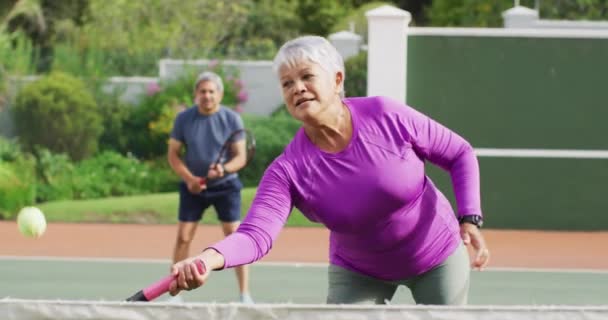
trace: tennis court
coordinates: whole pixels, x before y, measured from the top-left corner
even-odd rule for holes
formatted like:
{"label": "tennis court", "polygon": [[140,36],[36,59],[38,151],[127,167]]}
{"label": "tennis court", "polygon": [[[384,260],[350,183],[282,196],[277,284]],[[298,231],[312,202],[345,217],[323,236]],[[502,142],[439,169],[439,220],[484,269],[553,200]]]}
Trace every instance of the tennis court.
{"label": "tennis court", "polygon": [[[48,299],[121,301],[143,286],[155,280],[167,271],[168,261],[148,260],[134,260],[4,257],[0,262],[0,298]],[[492,269],[485,272],[473,272],[470,304],[477,305],[599,305],[608,303],[608,272],[583,270],[577,271],[508,269]],[[314,304],[323,303],[326,295],[326,266],[322,264],[263,263],[252,266],[252,286],[257,303],[283,303]],[[235,278],[232,271],[220,271],[215,274],[206,285],[198,290],[185,293],[184,300],[188,302],[233,302],[237,299]],[[394,300],[394,304],[413,304],[412,299],[407,290],[400,288]]]}
{"label": "tennis court", "polygon": [[[176,226],[160,225],[66,224],[51,224],[43,238],[36,240],[27,239],[19,234],[14,222],[0,222],[0,298],[89,300],[120,301],[167,273],[169,266],[168,258]],[[604,305],[608,303],[608,264],[603,246],[608,242],[608,232],[537,232],[486,230],[485,234],[493,255],[490,269],[482,272],[473,272],[470,299],[471,305]],[[257,303],[285,303],[310,304],[323,303],[326,295],[327,230],[312,228],[287,229],[282,233],[270,254],[262,262],[252,266],[252,291]],[[232,270],[217,272],[203,288],[184,294],[186,302],[234,302],[237,297],[236,281]],[[201,225],[192,248],[200,248],[221,237],[220,227]],[[412,304],[408,290],[399,289],[394,300],[395,304]]]}

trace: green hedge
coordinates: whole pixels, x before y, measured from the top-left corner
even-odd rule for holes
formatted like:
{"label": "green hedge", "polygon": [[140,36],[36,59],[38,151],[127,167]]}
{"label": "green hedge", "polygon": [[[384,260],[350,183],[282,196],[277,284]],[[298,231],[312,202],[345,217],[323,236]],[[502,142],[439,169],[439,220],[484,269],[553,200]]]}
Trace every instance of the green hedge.
{"label": "green hedge", "polygon": [[[295,120],[285,112],[278,111],[273,117],[264,117],[248,115],[243,115],[243,119],[246,127],[252,131],[256,139],[256,151],[255,156],[251,163],[239,173],[239,175],[245,186],[257,186],[265,170],[275,158],[281,154],[286,146],[291,140],[300,126],[300,122]],[[283,108],[278,110],[285,110]]]}
{"label": "green hedge", "polygon": [[94,154],[97,150],[98,138],[102,132],[101,119],[95,100],[82,81],[69,75],[61,73],[54,73],[43,77],[24,87],[17,95],[13,113],[20,142],[29,150],[35,150],[36,147],[41,146],[57,153],[66,153],[73,159],[78,160],[86,158]]}
{"label": "green hedge", "polygon": [[0,161],[0,219],[11,219],[15,217],[19,209],[24,206],[33,204],[34,202],[36,193],[34,172],[33,165],[33,161],[26,161],[22,161],[9,163],[9,162]]}

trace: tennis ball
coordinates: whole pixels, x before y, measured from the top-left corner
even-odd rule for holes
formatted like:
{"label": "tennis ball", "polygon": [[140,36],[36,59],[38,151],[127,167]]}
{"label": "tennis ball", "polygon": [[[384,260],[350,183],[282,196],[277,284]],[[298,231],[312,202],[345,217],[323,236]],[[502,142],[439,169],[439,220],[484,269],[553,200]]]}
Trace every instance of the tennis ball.
{"label": "tennis ball", "polygon": [[46,220],[44,215],[41,210],[35,207],[25,207],[20,210],[17,218],[17,222],[20,232],[27,237],[33,238],[37,238],[41,236],[45,232],[46,228]]}

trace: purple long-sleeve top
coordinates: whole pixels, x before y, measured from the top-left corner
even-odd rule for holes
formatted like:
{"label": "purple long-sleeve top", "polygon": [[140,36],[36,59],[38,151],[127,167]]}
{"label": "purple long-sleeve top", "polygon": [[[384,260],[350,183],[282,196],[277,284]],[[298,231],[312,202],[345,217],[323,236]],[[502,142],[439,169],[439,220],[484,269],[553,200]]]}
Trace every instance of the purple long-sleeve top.
{"label": "purple long-sleeve top", "polygon": [[442,263],[461,242],[458,223],[450,203],[425,174],[424,164],[426,160],[450,172],[459,215],[481,215],[478,161],[470,144],[457,134],[412,108],[386,97],[344,98],[352,116],[353,132],[351,140],[345,149],[337,153],[327,153],[315,146],[301,128],[283,153],[266,169],[249,212],[236,233],[211,246],[225,257],[225,268],[254,262],[267,254],[295,205],[309,220],[322,223],[330,230],[330,263],[383,280],[398,280],[418,275]]}

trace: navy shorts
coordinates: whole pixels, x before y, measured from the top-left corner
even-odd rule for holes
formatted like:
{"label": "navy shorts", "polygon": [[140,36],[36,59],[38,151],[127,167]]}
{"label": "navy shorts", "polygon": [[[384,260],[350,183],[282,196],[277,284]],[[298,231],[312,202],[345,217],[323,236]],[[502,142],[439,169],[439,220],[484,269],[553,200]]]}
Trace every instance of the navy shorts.
{"label": "navy shorts", "polygon": [[204,212],[209,206],[213,205],[217,213],[219,220],[223,222],[232,222],[239,221],[241,217],[241,195],[242,183],[238,178],[234,178],[216,185],[197,194],[190,193],[185,182],[180,182],[179,189],[180,198],[179,207],[179,221],[184,222],[191,222],[200,221]]}

